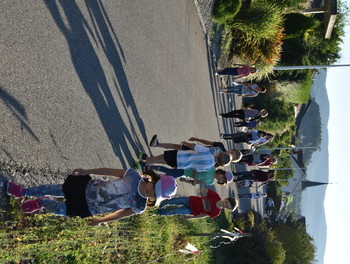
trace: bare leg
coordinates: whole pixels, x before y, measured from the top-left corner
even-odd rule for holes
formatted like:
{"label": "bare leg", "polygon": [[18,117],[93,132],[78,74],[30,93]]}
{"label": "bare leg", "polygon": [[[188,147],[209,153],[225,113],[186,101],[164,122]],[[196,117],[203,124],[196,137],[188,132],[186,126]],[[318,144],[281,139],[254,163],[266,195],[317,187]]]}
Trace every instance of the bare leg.
{"label": "bare leg", "polygon": [[179,144],[165,143],[160,143],[155,147],[160,147],[166,149],[181,150],[182,148],[183,147]]}
{"label": "bare leg", "polygon": [[155,164],[159,163],[162,164],[166,164],[166,161],[164,159],[164,154],[162,154],[157,156],[151,157],[147,157],[145,161],[145,165]]}

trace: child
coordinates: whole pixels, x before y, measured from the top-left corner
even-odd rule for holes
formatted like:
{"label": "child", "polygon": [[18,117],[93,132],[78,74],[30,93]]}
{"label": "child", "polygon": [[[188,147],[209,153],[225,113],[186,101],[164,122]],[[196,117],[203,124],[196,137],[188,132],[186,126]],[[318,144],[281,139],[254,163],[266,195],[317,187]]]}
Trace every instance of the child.
{"label": "child", "polygon": [[268,111],[265,109],[260,110],[252,108],[244,108],[242,109],[234,110],[230,112],[226,113],[222,113],[218,115],[221,117],[226,118],[237,118],[242,120],[243,121],[250,121],[259,120],[268,116]]}
{"label": "child", "polygon": [[238,96],[245,97],[254,97],[258,96],[259,93],[265,93],[266,91],[267,90],[263,87],[259,87],[257,84],[247,83],[234,83],[234,85],[223,88],[219,88],[219,92],[221,93],[230,94],[237,94]]}
{"label": "child", "polygon": [[[140,214],[144,212],[147,205],[151,206],[158,205],[162,200],[171,198],[176,194],[177,185],[173,177],[165,175],[159,176],[155,172],[150,170],[145,172],[142,176],[132,168],[127,170],[102,168],[89,170],[79,169],[74,170],[72,174],[67,177],[64,184],[50,185],[44,185],[35,187],[25,188],[12,182],[8,184],[7,193],[17,198],[29,196],[37,196],[42,198],[25,201],[21,207],[25,213],[31,213],[41,209],[45,208],[51,213],[64,216],[74,216],[87,217],[95,215],[109,213],[109,214],[99,218],[93,218],[88,220],[88,225],[96,225],[100,223],[118,220],[136,214]],[[90,178],[90,174],[110,176],[117,178],[107,181],[99,179],[97,180]],[[65,197],[65,202],[60,202],[48,197],[41,197],[46,195],[58,197]]]}
{"label": "child", "polygon": [[263,145],[273,140],[274,136],[272,134],[259,130],[247,130],[247,132],[239,132],[232,134],[221,134],[221,139],[229,140],[231,139],[235,143],[246,143],[252,146],[258,146]]}
{"label": "child", "polygon": [[[201,197],[194,196],[186,197],[178,197],[170,199],[161,203],[158,210],[158,215],[186,215],[188,219],[193,218],[199,218],[207,216],[214,218],[221,214],[222,209],[225,209],[233,211],[238,207],[238,203],[236,199],[232,198],[228,198],[221,200],[220,196],[214,191],[209,189],[201,188],[200,193]],[[174,206],[176,205],[178,207],[167,208],[163,207]]]}
{"label": "child", "polygon": [[248,121],[236,122],[234,124],[235,127],[244,127],[255,128],[260,125],[262,124],[261,120],[256,120],[252,121]]}
{"label": "child", "polygon": [[261,182],[261,184],[259,187],[263,185],[268,183],[270,181],[274,180],[274,170],[263,171],[259,170],[251,170],[253,171],[248,171],[233,173],[234,176],[236,176],[235,182],[240,181],[248,180],[252,180],[256,182]]}
{"label": "child", "polygon": [[256,192],[256,193],[239,194],[238,193],[238,197],[241,199],[260,199],[264,197],[267,197],[267,194],[265,193],[260,192]]}
{"label": "child", "polygon": [[[205,147],[209,148],[209,149],[212,154],[212,155],[216,155],[221,152],[225,152],[233,156],[232,162],[238,162],[242,156],[242,155],[239,150],[235,149],[231,149],[227,150],[221,142],[216,142],[198,138],[194,137],[190,137],[188,141],[197,141],[205,145]],[[150,146],[153,147],[159,147],[167,149],[180,150],[193,150],[193,146],[189,147],[185,144],[160,143],[157,137],[157,135],[154,135],[151,140],[150,142]]]}
{"label": "child", "polygon": [[251,67],[247,65],[240,65],[237,67],[226,68],[218,71],[214,74],[219,75],[228,75],[238,77],[248,76],[249,75],[258,72],[257,68],[255,67]]}
{"label": "child", "polygon": [[212,185],[216,182],[220,185],[224,185],[233,181],[233,175],[231,172],[220,169],[216,169],[212,168],[210,170],[201,172],[197,172],[197,170],[191,169],[172,169],[162,166],[157,166],[151,165],[146,168],[162,172],[175,178],[178,178],[184,176],[191,179],[180,178],[180,181],[190,183],[193,185],[200,184]]}
{"label": "child", "polygon": [[256,152],[251,154],[243,156],[239,163],[242,164],[246,164],[249,166],[256,166],[268,168],[271,165],[277,163],[277,161],[273,156],[269,154],[259,153]]}
{"label": "child", "polygon": [[[195,169],[198,171],[205,171],[209,170],[214,167],[215,163],[221,166],[225,166],[229,164],[232,160],[232,156],[230,154],[221,152],[214,156],[209,149],[203,146],[185,142],[182,142],[182,144],[194,150],[175,150],[165,151],[164,154],[153,157],[146,157],[145,161],[139,161],[141,167],[157,163],[166,164],[174,168],[187,169]],[[137,165],[138,161],[134,163]]]}

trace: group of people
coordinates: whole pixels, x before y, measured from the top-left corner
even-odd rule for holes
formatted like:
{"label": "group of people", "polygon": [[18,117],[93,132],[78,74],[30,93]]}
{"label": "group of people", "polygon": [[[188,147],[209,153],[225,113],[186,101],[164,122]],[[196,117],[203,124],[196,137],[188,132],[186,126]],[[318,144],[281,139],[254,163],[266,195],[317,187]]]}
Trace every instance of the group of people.
{"label": "group of people", "polygon": [[[255,97],[259,95],[259,93],[265,93],[266,89],[260,85],[260,86],[256,85],[258,84],[248,83],[233,82],[231,86],[227,86],[219,89],[220,94],[221,93],[228,94],[235,94],[242,97]],[[257,73],[258,69],[255,67],[251,67],[247,65],[241,65],[237,67],[227,68],[216,72],[216,75],[220,76],[227,75],[237,77],[242,77]]]}
{"label": "group of people", "polygon": [[[140,152],[135,163],[135,168],[121,169],[102,168],[94,169],[75,169],[65,180],[63,184],[51,184],[29,187],[27,188],[13,182],[9,182],[7,188],[8,194],[16,198],[39,197],[35,199],[25,199],[21,206],[22,210],[26,213],[32,213],[44,208],[51,213],[63,216],[95,217],[89,218],[88,224],[92,225],[121,219],[136,214],[140,214],[144,212],[147,206],[158,206],[158,215],[184,215],[188,218],[196,218],[206,216],[213,218],[219,215],[223,209],[234,210],[238,207],[238,201],[234,198],[221,199],[218,193],[210,189],[204,189],[202,185],[211,185],[215,183],[222,185],[235,181],[259,181],[263,184],[273,179],[273,171],[266,172],[258,170],[236,173],[224,170],[224,167],[232,163],[244,163],[250,166],[255,165],[267,167],[276,161],[271,155],[259,155],[245,150],[231,149],[227,150],[222,143],[191,137],[188,142],[184,142],[180,144],[166,143],[160,143],[155,134],[150,141],[150,147],[157,147],[166,149],[161,155],[150,157],[144,153]],[[231,139],[236,143],[245,142],[253,146],[258,146],[264,144],[273,139],[273,135],[259,130],[250,130],[233,134],[222,134],[221,139]],[[267,110],[241,109],[220,115],[225,118],[238,118],[243,121],[235,125],[255,127],[260,120],[268,115]],[[180,180],[195,185],[200,184],[200,196],[180,197],[175,197],[177,189],[176,177]],[[240,84],[239,88],[226,87],[224,92],[236,92],[240,89],[240,95],[245,96],[251,91],[265,92],[255,85]],[[247,74],[257,70],[252,68],[243,67],[235,69],[227,69],[217,74]],[[251,198],[264,197],[266,194],[239,195],[240,198]],[[94,176],[110,176],[111,180],[103,180]],[[195,141],[202,143],[203,145],[191,143]],[[136,169],[142,170],[141,175]],[[64,201],[57,199],[63,197]]]}
{"label": "group of people", "polygon": [[[87,222],[91,225],[117,220],[136,214],[140,214],[144,212],[147,206],[159,206],[158,215],[184,215],[188,218],[195,218],[207,216],[213,218],[219,215],[223,209],[234,210],[239,206],[237,200],[233,198],[222,199],[215,191],[201,187],[200,196],[176,197],[177,185],[175,178],[185,175],[193,180],[187,181],[193,184],[214,184],[214,182],[225,184],[233,181],[233,173],[219,168],[241,159],[242,155],[240,151],[234,149],[226,151],[222,143],[208,147],[186,142],[178,144],[159,143],[156,135],[150,142],[151,146],[169,149],[159,156],[149,157],[143,153],[138,154],[138,160],[135,165],[142,170],[142,174],[133,168],[121,169],[100,168],[96,169],[75,169],[66,179],[63,184],[50,184],[26,188],[13,182],[9,182],[7,188],[8,194],[16,198],[39,197],[35,199],[26,199],[20,206],[25,213],[32,213],[44,208],[49,212],[57,215],[86,217],[107,214],[102,216],[90,218]],[[111,180],[105,180],[93,178],[94,175],[110,176]],[[170,169],[163,166],[152,166],[152,164],[166,164],[175,169]],[[64,197],[64,201],[55,198],[58,198]],[[197,140],[195,137],[189,140]]]}
{"label": "group of people", "polygon": [[[251,108],[244,108],[242,109],[234,110],[227,113],[220,113],[219,116],[223,118],[235,118],[239,120],[238,122],[234,122],[234,127],[245,127],[249,129],[245,132],[239,132],[231,134],[221,134],[220,137],[223,140],[231,140],[235,143],[247,143],[252,149],[246,150],[247,149],[242,150],[243,156],[239,163],[247,164],[249,166],[257,166],[266,169],[271,165],[277,162],[275,158],[270,154],[258,153],[254,152],[255,147],[263,145],[273,140],[274,136],[270,133],[256,129],[261,123],[263,118],[268,117],[268,111],[265,109],[260,110]],[[241,187],[250,187],[254,181],[262,183],[258,186],[261,186],[274,179],[274,171],[270,170],[269,171],[253,170],[239,173],[233,173],[236,177],[235,181],[239,182]],[[219,89],[219,93],[231,93],[243,97],[256,97],[260,93],[265,93],[266,89],[256,84],[233,82],[233,86],[229,86]],[[221,76],[226,75],[238,78],[258,73],[258,68],[245,65],[238,65],[237,67],[227,68],[217,71],[215,74]],[[266,194],[259,192],[258,193],[244,194],[239,195],[239,198],[260,199],[258,198],[266,197]]]}

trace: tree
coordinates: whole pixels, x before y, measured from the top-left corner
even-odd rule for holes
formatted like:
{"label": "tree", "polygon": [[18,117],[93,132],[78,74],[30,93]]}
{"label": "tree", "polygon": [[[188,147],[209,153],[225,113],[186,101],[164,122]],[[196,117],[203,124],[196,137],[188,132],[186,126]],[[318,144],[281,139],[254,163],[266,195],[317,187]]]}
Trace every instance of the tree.
{"label": "tree", "polygon": [[290,13],[285,15],[285,20],[284,24],[285,28],[285,32],[286,36],[285,35],[284,39],[293,38],[304,35],[308,30],[318,27],[320,25],[320,21],[312,17],[303,15],[304,14],[296,13]]}
{"label": "tree", "polygon": [[282,225],[272,228],[276,236],[277,240],[281,242],[286,253],[285,258],[285,263],[302,264],[308,264],[312,262],[315,256],[315,246],[313,243],[313,238],[306,232],[306,228],[300,225],[290,225],[284,224],[286,225]]}

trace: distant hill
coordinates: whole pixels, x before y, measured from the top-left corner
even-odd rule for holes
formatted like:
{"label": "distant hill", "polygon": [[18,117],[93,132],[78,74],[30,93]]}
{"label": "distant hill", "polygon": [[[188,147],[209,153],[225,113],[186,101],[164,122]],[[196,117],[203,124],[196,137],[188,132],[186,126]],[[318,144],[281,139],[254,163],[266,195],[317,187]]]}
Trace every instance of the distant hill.
{"label": "distant hill", "polygon": [[[317,76],[313,85],[311,92],[312,102],[302,121],[299,132],[299,146],[321,146],[320,151],[316,150],[308,151],[304,151],[304,162],[307,166],[306,177],[309,181],[328,182],[329,165],[328,154],[328,146],[329,138],[327,126],[328,124],[330,107],[326,88],[325,84],[327,75],[326,71],[322,70]],[[324,255],[327,232],[327,228],[324,207],[325,191],[327,186],[323,185],[309,188],[302,192],[301,205],[302,209],[301,212],[306,218],[307,232],[314,238],[317,249],[316,256],[318,263],[322,264]]]}
{"label": "distant hill", "polygon": [[[326,71],[322,70],[317,76],[311,91],[311,103],[308,109],[302,119],[298,134],[297,141],[296,141],[298,146],[303,146],[307,147],[320,146],[322,145],[322,152],[326,151],[328,154],[328,132],[327,127],[329,116],[329,103],[328,96],[325,84],[327,75]],[[304,150],[304,162],[307,166],[310,162],[312,154],[315,150],[311,149],[312,150]]]}

